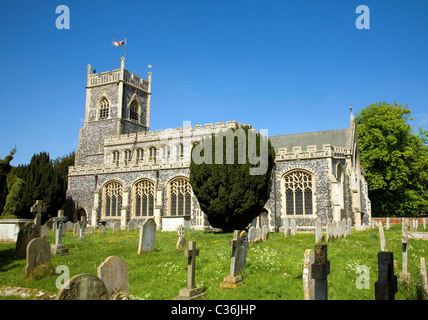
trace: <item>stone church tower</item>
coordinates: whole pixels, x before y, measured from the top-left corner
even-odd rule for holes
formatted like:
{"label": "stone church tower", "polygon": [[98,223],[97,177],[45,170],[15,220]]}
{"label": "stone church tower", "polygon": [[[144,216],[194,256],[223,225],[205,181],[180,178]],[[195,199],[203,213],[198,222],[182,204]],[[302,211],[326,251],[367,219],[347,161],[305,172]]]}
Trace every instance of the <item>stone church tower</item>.
{"label": "stone church tower", "polygon": [[125,69],[125,58],[121,57],[121,69],[99,73],[95,73],[95,69],[88,65],[86,92],[86,98],[85,121],[83,128],[79,131],[79,141],[78,150],[76,154],[76,165],[82,166],[100,164],[104,163],[104,138],[108,136],[148,131],[149,127],[150,112],[151,80],[151,72],[148,73],[148,80],[143,79],[136,75],[132,74]]}

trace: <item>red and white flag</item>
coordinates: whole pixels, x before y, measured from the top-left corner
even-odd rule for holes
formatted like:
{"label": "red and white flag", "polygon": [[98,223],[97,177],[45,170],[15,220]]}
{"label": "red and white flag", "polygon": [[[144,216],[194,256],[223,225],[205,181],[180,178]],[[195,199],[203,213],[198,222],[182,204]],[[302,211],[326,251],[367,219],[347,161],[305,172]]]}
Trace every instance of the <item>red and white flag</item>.
{"label": "red and white flag", "polygon": [[126,46],[126,38],[125,40],[119,41],[113,41],[112,44],[113,45],[116,47],[121,47],[122,49],[125,44]]}

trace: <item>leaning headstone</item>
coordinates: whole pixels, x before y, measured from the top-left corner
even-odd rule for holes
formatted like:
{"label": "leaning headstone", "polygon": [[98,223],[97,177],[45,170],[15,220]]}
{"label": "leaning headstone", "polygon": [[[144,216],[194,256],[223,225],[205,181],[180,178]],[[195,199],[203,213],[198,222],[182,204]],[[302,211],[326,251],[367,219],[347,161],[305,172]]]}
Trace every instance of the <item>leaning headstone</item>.
{"label": "leaning headstone", "polygon": [[397,276],[394,275],[393,256],[393,252],[378,252],[378,280],[375,284],[375,300],[395,300],[395,294],[397,291]]}
{"label": "leaning headstone", "polygon": [[51,246],[51,254],[57,255],[68,254],[69,250],[62,243],[63,230],[65,227],[64,222],[60,221],[56,223],[57,225],[55,233],[55,244]]}
{"label": "leaning headstone", "polygon": [[193,300],[200,299],[207,294],[202,293],[202,289],[195,287],[195,268],[196,258],[199,254],[199,250],[196,247],[196,242],[192,241],[189,241],[189,248],[184,251],[184,256],[188,258],[188,271],[187,284],[187,288],[182,289],[179,291],[179,295],[174,297],[173,300]]}
{"label": "leaning headstone", "polygon": [[328,300],[328,284],[327,277],[330,273],[330,262],[327,258],[327,245],[323,244],[315,245],[315,261],[311,267],[311,278],[315,280],[314,287],[314,294],[315,300]]}
{"label": "leaning headstone", "polygon": [[315,257],[314,252],[312,249],[308,249],[305,251],[304,258],[303,279],[304,299],[307,300],[313,300],[315,299],[314,294],[314,285],[315,287],[314,281],[315,281],[311,276],[311,266],[315,261]]}
{"label": "leaning headstone", "polygon": [[179,249],[183,249],[186,247],[185,230],[185,229],[183,225],[180,225],[177,229],[178,240],[176,244],[176,249],[181,250]]}
{"label": "leaning headstone", "polygon": [[421,279],[421,284],[422,300],[428,300],[428,292],[427,273],[425,259],[426,258],[422,257],[420,259],[420,265],[421,273],[420,271]]}
{"label": "leaning headstone", "polygon": [[407,248],[408,242],[408,231],[407,227],[404,223],[402,226],[402,271],[399,275],[401,283],[402,282],[407,282],[407,284],[410,280],[410,273],[407,272],[407,266],[408,246]]}
{"label": "leaning headstone", "polygon": [[253,243],[251,242],[255,241],[256,237],[256,228],[252,226],[249,230],[248,233],[248,239],[249,243]]}
{"label": "leaning headstone", "polygon": [[140,228],[139,241],[138,254],[150,252],[154,250],[155,239],[156,235],[156,223],[154,219],[152,218],[148,218],[143,224]]}
{"label": "leaning headstone", "polygon": [[23,225],[19,231],[16,244],[15,251],[14,255],[15,259],[25,259],[26,257],[26,250],[29,242],[37,237],[37,231],[36,226],[33,221],[28,221]]}
{"label": "leaning headstone", "polygon": [[242,284],[242,277],[237,275],[245,268],[248,246],[248,239],[247,235],[245,231],[239,232],[241,231],[235,229],[233,239],[230,243],[230,246],[232,246],[232,257],[231,261],[230,274],[224,278],[220,285],[220,288],[229,288],[236,289],[238,285]]}
{"label": "leaning headstone", "polygon": [[55,299],[58,300],[108,300],[109,296],[107,288],[101,279],[96,276],[92,274],[79,274],[66,281],[57,294]]}
{"label": "leaning headstone", "polygon": [[380,239],[381,251],[385,252],[388,251],[386,247],[385,236],[384,237],[384,232],[383,228],[382,223],[383,222],[379,221],[379,235]]}
{"label": "leaning headstone", "polygon": [[100,265],[97,269],[97,274],[99,278],[103,281],[108,291],[109,297],[111,298],[118,294],[122,294],[129,295],[128,267],[126,262],[120,258],[116,256],[110,256],[103,262]]}
{"label": "leaning headstone", "polygon": [[46,239],[42,238],[35,238],[29,242],[27,247],[26,262],[25,273],[27,277],[36,267],[51,261],[50,245]]}

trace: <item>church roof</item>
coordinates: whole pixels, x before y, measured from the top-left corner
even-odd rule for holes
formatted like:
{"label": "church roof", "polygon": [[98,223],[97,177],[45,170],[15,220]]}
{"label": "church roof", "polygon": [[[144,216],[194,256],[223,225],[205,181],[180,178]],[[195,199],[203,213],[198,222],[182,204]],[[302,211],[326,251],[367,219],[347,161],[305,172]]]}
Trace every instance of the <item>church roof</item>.
{"label": "church roof", "polygon": [[321,151],[323,144],[329,144],[333,146],[338,147],[347,148],[347,143],[348,133],[349,129],[340,129],[338,130],[333,130],[303,133],[272,136],[269,137],[276,152],[277,152],[279,148],[287,148],[288,152],[292,151],[294,147],[302,146],[302,150],[306,150],[307,146],[312,145],[316,145],[317,149]]}

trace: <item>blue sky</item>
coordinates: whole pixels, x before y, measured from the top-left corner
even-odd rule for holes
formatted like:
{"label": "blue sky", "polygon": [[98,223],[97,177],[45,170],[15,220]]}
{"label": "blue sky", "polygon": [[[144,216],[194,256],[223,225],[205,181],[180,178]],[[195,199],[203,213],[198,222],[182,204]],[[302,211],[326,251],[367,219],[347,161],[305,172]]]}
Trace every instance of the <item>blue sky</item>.
{"label": "blue sky", "polygon": [[[213,1],[154,0],[150,1],[79,1],[73,0],[51,1],[4,1],[0,2],[1,61],[0,94],[1,121],[0,130],[0,159],[8,154],[10,146],[16,145],[18,151],[11,165],[27,164],[35,152],[47,151],[53,159],[77,149],[79,129],[83,126],[85,102],[86,67],[90,63],[99,73],[119,68],[123,51],[111,45],[112,40],[127,38],[126,69],[147,79],[148,64],[152,64],[151,130],[180,127],[184,121],[191,121],[193,125],[233,120],[251,124],[257,129],[267,129],[273,135],[347,128],[349,124],[349,104],[353,106],[354,114],[371,103],[385,101],[409,105],[414,119],[412,126],[428,128],[428,0],[353,0],[321,1],[317,0]],[[57,5],[67,5],[70,10],[70,29],[56,29],[55,22],[58,16],[55,12]],[[370,30],[360,30],[355,27],[358,15],[355,11],[360,4],[370,8]]]}

